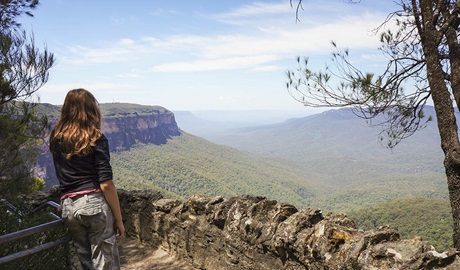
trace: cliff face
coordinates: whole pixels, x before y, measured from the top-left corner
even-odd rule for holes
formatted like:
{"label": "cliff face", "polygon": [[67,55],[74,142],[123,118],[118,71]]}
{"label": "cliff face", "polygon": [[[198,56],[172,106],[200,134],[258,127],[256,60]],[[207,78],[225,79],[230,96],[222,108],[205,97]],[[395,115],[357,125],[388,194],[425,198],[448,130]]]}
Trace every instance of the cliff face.
{"label": "cliff face", "polygon": [[[108,138],[111,152],[115,151],[128,150],[136,143],[140,143],[163,144],[167,142],[167,139],[173,136],[178,136],[181,134],[173,113],[164,109],[145,109],[141,111],[132,111],[112,113],[105,113],[104,116],[102,130],[106,137]],[[53,165],[52,157],[48,149],[48,143],[45,143],[41,152],[38,158],[38,163],[35,169],[35,174],[41,178],[45,179],[47,188],[58,184]],[[57,121],[57,118],[51,118],[51,120]],[[53,122],[50,126],[54,126]]]}
{"label": "cliff face", "polygon": [[[212,198],[197,194],[184,202],[164,199],[161,194],[144,191],[135,191],[127,192],[120,189],[119,194],[127,235],[153,247],[161,247],[181,261],[189,262],[198,269],[221,270],[271,270],[288,269],[292,270],[315,269],[335,269],[348,270],[367,269],[371,270],[400,269],[444,269],[449,270],[460,269],[460,260],[455,249],[439,253],[428,243],[418,238],[401,240],[397,231],[386,227],[382,227],[367,231],[358,230],[353,221],[343,214],[331,214],[323,215],[319,209],[296,209],[293,205],[279,203],[262,197],[242,196],[225,199],[220,197]],[[57,198],[56,189],[33,199],[35,206],[51,198]]]}
{"label": "cliff face", "polygon": [[129,113],[121,114],[116,117],[110,117],[104,118],[102,130],[108,139],[112,150],[128,150],[133,145],[137,143],[152,143],[157,145],[166,143],[168,138],[180,135],[180,132],[172,112],[168,111],[162,112],[158,111],[154,111],[150,114],[144,115],[139,115],[136,113]]}

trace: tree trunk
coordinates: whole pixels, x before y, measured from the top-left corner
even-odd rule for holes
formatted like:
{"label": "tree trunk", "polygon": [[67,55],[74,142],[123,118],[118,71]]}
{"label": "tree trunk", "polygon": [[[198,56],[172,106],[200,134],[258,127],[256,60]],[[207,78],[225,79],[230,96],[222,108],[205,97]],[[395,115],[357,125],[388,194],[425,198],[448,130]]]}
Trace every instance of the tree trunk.
{"label": "tree trunk", "polygon": [[[446,173],[453,220],[453,244],[456,249],[460,251],[460,167],[460,146],[454,109],[455,102],[452,98],[447,84],[439,57],[438,43],[442,34],[438,32],[433,21],[432,0],[420,0],[420,7],[423,19],[423,25],[418,28],[422,43],[426,62],[427,77],[435,109],[439,132],[441,139],[441,146],[445,155],[444,164]],[[451,92],[460,91],[454,87]],[[456,74],[451,75],[456,76]]]}
{"label": "tree trunk", "polygon": [[[452,214],[454,218],[453,224],[454,226],[454,236],[453,234],[454,247],[458,250],[460,250],[460,152],[459,148],[454,147],[446,150],[449,151],[444,162],[447,177],[450,200],[452,209]],[[450,26],[447,30],[445,35],[446,37],[449,50],[450,74],[451,91],[455,101],[456,106],[458,107],[460,103],[460,46],[457,37],[457,28],[454,24]],[[452,136],[451,140],[458,145],[460,145],[458,135],[457,124],[454,125],[456,132],[452,132]],[[451,16],[458,17],[455,13]]]}
{"label": "tree trunk", "polygon": [[460,251],[460,232],[459,228],[460,224],[459,225],[460,211],[460,170],[458,164],[455,166],[449,166],[450,164],[446,165],[446,171],[448,186],[450,201],[452,209],[453,225],[453,244],[456,249]]}
{"label": "tree trunk", "polygon": [[[435,75],[428,75],[428,79],[430,86],[434,103],[438,125],[439,132],[441,139],[441,146],[445,155],[444,164],[447,179],[450,201],[452,209],[453,225],[453,237],[454,247],[458,250],[460,250],[460,169],[460,145],[458,137],[457,126],[451,99],[448,92],[445,84],[436,84],[431,82],[436,81],[440,81],[432,77],[438,77]],[[427,72],[430,68],[427,64]]]}
{"label": "tree trunk", "polygon": [[460,145],[458,135],[456,120],[454,112],[453,101],[451,98],[446,85],[442,78],[438,78],[442,75],[436,72],[429,72],[432,68],[427,64],[428,81],[430,85],[432,96],[434,102],[439,132],[441,139],[441,146],[445,155],[444,164],[447,180],[450,201],[452,209],[453,225],[453,239],[454,247],[458,250],[460,250]]}

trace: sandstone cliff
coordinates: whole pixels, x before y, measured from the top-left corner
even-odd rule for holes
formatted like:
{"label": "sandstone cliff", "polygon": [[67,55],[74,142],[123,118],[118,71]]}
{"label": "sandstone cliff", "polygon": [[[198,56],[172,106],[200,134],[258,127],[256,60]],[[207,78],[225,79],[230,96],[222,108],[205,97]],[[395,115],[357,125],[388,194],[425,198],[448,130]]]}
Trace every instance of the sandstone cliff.
{"label": "sandstone cliff", "polygon": [[[127,104],[100,104],[104,115],[102,130],[108,139],[111,151],[129,150],[135,143],[157,144],[157,145],[166,143],[168,138],[172,136],[179,136],[181,132],[175,120],[174,114],[170,111],[158,106],[146,106]],[[45,179],[47,188],[52,186],[58,184],[55,174],[51,155],[48,149],[48,143],[45,143],[38,158],[38,165],[35,169],[37,176]],[[58,118],[59,107],[47,104],[46,110],[53,113],[50,117],[50,127],[53,127]]]}
{"label": "sandstone cliff", "polygon": [[[221,270],[322,269],[348,270],[423,269],[444,269],[449,270],[460,269],[460,260],[455,250],[438,253],[429,243],[417,238],[402,241],[396,231],[387,227],[382,227],[367,231],[358,230],[353,221],[343,214],[331,214],[323,215],[319,209],[296,209],[293,205],[279,203],[262,197],[242,196],[225,199],[220,197],[212,198],[197,194],[185,201],[176,201],[163,198],[161,194],[144,191],[128,191],[119,190],[119,195],[128,236],[135,238],[147,245],[164,248],[180,261],[187,261],[198,269]],[[33,205],[37,205],[51,198],[57,198],[57,189],[51,189],[45,194],[41,193],[33,199]]]}
{"label": "sandstone cliff", "polygon": [[167,110],[162,111],[158,110],[152,110],[139,116],[138,112],[118,114],[114,115],[110,114],[106,115],[104,119],[102,129],[108,139],[112,150],[128,150],[133,145],[137,143],[152,143],[157,145],[166,143],[168,138],[180,135],[180,131],[175,120],[174,114]]}

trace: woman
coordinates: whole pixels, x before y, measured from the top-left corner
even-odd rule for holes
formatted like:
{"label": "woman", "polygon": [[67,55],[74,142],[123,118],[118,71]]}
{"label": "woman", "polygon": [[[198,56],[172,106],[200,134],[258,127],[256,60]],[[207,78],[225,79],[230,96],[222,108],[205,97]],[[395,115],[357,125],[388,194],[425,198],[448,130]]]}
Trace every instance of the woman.
{"label": "woman", "polygon": [[122,239],[125,233],[117,192],[114,184],[110,158],[108,140],[101,131],[101,114],[98,102],[90,92],[84,89],[76,89],[68,92],[61,110],[60,119],[51,132],[50,139],[50,151],[52,152],[56,175],[60,183],[62,212],[62,217],[71,235],[79,259],[84,269],[119,269],[119,259],[116,241]]}

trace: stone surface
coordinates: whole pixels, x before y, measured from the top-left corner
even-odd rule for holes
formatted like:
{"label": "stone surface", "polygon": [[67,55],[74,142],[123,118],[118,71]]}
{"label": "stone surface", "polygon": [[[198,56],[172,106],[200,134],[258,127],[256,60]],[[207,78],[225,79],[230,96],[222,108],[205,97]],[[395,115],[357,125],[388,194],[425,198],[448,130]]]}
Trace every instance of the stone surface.
{"label": "stone surface", "polygon": [[[235,270],[262,269],[351,269],[444,269],[449,270],[460,269],[460,261],[455,249],[439,253],[430,244],[418,238],[401,240],[397,231],[387,227],[381,227],[366,231],[358,230],[354,222],[344,214],[330,214],[323,215],[319,209],[296,209],[293,205],[279,203],[262,197],[242,196],[225,199],[219,197],[213,198],[198,194],[183,202],[161,198],[161,194],[148,191],[133,191],[127,192],[120,190],[119,195],[128,235],[153,250],[164,250],[181,262],[198,269],[218,270],[223,269]],[[48,196],[53,197],[52,192],[38,196],[32,201],[36,204]]]}

